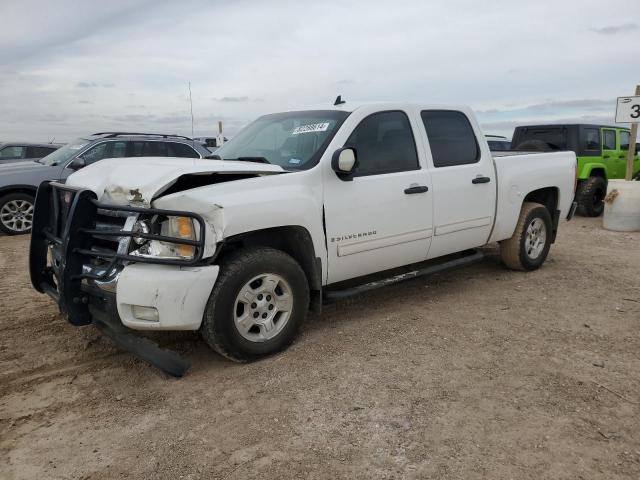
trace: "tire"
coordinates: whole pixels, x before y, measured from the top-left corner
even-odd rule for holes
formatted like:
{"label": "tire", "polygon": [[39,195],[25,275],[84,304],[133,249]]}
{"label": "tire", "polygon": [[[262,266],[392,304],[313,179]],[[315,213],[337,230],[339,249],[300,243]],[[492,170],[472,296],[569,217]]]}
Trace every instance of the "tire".
{"label": "tire", "polygon": [[581,184],[576,195],[576,200],[583,214],[590,217],[598,217],[604,212],[604,199],[606,195],[607,183],[605,179],[601,177],[591,177]]}
{"label": "tire", "polygon": [[282,350],[291,344],[307,314],[309,306],[309,288],[306,276],[299,264],[289,255],[276,249],[264,247],[254,247],[238,250],[222,261],[220,272],[208,301],[200,330],[202,337],[211,348],[229,359],[240,362],[251,361]]}
{"label": "tire", "polygon": [[[540,204],[531,202],[524,202],[515,231],[511,238],[500,242],[500,252],[502,261],[509,269],[529,271],[538,269],[544,262],[550,249],[552,237],[552,222],[550,214],[546,207]],[[531,242],[535,241],[535,247]],[[534,234],[537,229],[538,234]]]}
{"label": "tire", "polygon": [[32,227],[34,206],[34,196],[24,193],[10,193],[0,198],[0,230],[6,234],[11,235],[15,235],[26,234],[30,232]]}

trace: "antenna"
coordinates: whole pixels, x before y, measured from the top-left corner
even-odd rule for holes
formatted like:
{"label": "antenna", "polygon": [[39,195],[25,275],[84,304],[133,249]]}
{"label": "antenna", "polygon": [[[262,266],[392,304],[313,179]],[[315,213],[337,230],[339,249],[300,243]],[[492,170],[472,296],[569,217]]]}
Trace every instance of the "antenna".
{"label": "antenna", "polygon": [[346,101],[342,100],[341,95],[338,95],[336,99],[335,98],[334,106],[340,105],[346,103]]}
{"label": "antenna", "polygon": [[53,137],[52,138],[49,143],[52,144],[53,144],[54,140],[55,140],[55,136]]}
{"label": "antenna", "polygon": [[191,137],[193,140],[194,134],[194,120],[193,111],[192,96],[191,87],[191,83],[190,80],[188,85],[189,87],[190,112],[191,112]]}

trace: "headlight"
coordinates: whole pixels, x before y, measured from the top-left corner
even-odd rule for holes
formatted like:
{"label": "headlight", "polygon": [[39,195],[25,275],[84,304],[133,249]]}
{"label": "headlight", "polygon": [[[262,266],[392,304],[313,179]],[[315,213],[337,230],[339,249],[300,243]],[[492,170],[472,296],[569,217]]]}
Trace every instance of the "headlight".
{"label": "headlight", "polygon": [[[193,219],[189,217],[173,216],[166,216],[160,217],[156,216],[150,220],[138,220],[131,231],[145,234],[150,233],[167,237],[196,241],[198,236]],[[194,258],[195,254],[195,246],[160,240],[151,240],[140,237],[133,236],[133,241],[140,247],[130,253],[130,255],[166,259],[183,259],[188,260]]]}

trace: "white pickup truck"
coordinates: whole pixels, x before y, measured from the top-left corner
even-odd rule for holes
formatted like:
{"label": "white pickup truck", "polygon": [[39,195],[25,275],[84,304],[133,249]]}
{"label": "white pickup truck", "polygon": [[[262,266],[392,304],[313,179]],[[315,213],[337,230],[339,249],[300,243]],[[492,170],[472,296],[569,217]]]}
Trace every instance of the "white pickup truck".
{"label": "white pickup truck", "polygon": [[73,325],[94,324],[112,336],[120,346],[178,376],[187,368],[131,336],[131,330],[199,330],[208,345],[233,360],[251,360],[283,349],[291,343],[310,309],[319,309],[322,301],[477,260],[480,255],[472,249],[499,241],[503,261],[509,269],[534,270],[542,265],[554,240],[559,222],[573,216],[576,160],[574,152],[510,154],[493,157],[470,108],[396,103],[358,105],[337,101],[335,105],[271,114],[258,118],[217,151],[220,160],[149,158],[103,160],[72,174],[65,184],[43,182],[37,195],[30,259],[33,287],[52,296]]}

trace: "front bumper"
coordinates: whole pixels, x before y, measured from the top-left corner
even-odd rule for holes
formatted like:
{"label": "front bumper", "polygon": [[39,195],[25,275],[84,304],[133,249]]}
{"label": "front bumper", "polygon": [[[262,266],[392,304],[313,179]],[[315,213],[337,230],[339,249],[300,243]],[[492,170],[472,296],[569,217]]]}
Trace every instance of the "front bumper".
{"label": "front bumper", "polygon": [[[148,339],[132,340],[133,335],[127,329],[173,330],[198,329],[202,318],[207,300],[220,268],[203,261],[205,226],[201,217],[193,213],[100,204],[94,193],[53,182],[45,182],[39,188],[36,200],[30,250],[30,276],[35,289],[52,297],[67,320],[75,326],[94,324],[110,335],[119,337],[115,343],[148,361],[163,350],[151,351]],[[190,240],[132,231],[137,215],[190,216],[200,228],[198,240]],[[129,243],[133,236],[194,246],[194,256],[190,259],[140,258],[129,254]],[[97,220],[102,215],[113,215],[121,223],[105,225]],[[147,354],[139,354],[141,341]]]}
{"label": "front bumper", "polygon": [[182,267],[159,265],[132,264],[124,267],[117,280],[116,295],[117,311],[122,322],[127,327],[138,330],[197,330],[200,326],[208,299],[219,271],[219,266]]}

